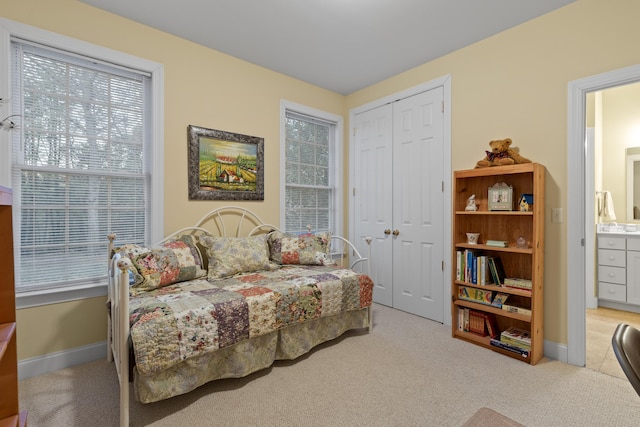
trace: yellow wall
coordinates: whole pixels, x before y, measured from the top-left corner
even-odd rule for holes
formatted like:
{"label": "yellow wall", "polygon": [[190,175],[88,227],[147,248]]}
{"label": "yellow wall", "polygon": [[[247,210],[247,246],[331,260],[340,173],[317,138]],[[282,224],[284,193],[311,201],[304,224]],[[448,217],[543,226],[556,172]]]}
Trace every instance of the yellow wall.
{"label": "yellow wall", "polygon": [[[567,343],[566,223],[550,223],[550,209],[557,206],[566,209],[567,189],[567,85],[571,81],[640,62],[636,44],[640,37],[640,28],[635,21],[640,14],[640,3],[636,0],[580,0],[568,6],[345,97],[315,87],[104,12],[73,0],[22,0],[18,2],[0,0],[0,7],[7,18],[156,61],[165,65],[166,116],[165,133],[165,230],[169,231],[193,222],[217,204],[210,202],[188,202],[186,175],[186,126],[190,124],[265,137],[265,202],[247,202],[269,222],[278,223],[279,177],[279,103],[281,98],[344,116],[346,124],[349,109],[448,74],[452,75],[452,166],[453,170],[471,168],[481,157],[490,139],[510,137],[525,156],[547,166],[546,202],[547,206],[545,265],[545,339],[559,343]],[[19,359],[104,340],[104,333],[97,333],[67,345],[66,334],[81,335],[74,329],[51,331],[64,345],[35,345],[37,322],[50,316],[53,324],[78,325],[90,321],[89,310],[77,310],[75,303],[19,311]],[[95,314],[95,323],[103,319]]]}
{"label": "yellow wall", "polygon": [[89,299],[17,310],[17,327],[18,335],[19,359],[28,358],[71,349],[106,340],[107,324],[105,302],[105,298],[91,298]]}

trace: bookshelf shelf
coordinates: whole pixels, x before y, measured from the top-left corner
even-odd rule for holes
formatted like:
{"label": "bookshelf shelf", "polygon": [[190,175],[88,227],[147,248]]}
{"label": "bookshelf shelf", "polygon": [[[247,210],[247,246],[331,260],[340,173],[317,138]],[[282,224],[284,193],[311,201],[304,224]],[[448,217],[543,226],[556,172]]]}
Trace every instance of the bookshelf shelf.
{"label": "bookshelf shelf", "polygon": [[521,355],[513,353],[503,349],[497,347],[491,346],[490,342],[490,338],[487,336],[483,337],[469,332],[457,331],[453,333],[455,337],[485,347],[490,348],[494,351],[526,362],[531,364],[531,357],[525,357]]}
{"label": "bookshelf shelf", "polygon": [[459,285],[481,289],[521,296],[530,298],[533,293],[529,290],[519,289],[502,286],[488,285],[478,285],[463,281],[455,280],[455,284]]}
{"label": "bookshelf shelf", "polygon": [[454,336],[476,343],[487,346],[491,345],[490,344],[490,338],[487,336],[480,336],[476,334],[470,332],[460,331],[455,331]]}
{"label": "bookshelf shelf", "polygon": [[496,216],[533,216],[533,212],[511,211],[456,211],[455,214],[458,215],[469,215],[473,216],[477,215]]}
{"label": "bookshelf shelf", "polygon": [[456,248],[460,248],[476,250],[487,250],[499,252],[506,252],[528,254],[533,254],[533,248],[518,248],[514,246],[510,246],[505,248],[480,244],[457,243],[459,244],[455,244]]}
{"label": "bookshelf shelf", "polygon": [[[544,261],[544,182],[546,172],[544,166],[536,163],[457,171],[454,173],[453,216],[452,323],[452,336],[534,365],[543,357],[543,283]],[[488,188],[502,181],[513,188],[514,211],[488,211]],[[497,347],[495,341],[500,339],[503,332],[513,328],[524,331],[530,336],[530,347],[523,352]],[[530,290],[493,284],[494,274],[490,274],[492,263],[502,264],[504,277],[498,277],[501,282],[506,278],[524,279],[529,282]],[[506,294],[506,304],[517,310],[512,312],[502,308],[474,301],[479,294],[483,299],[495,297],[499,293]],[[533,202],[528,211],[520,211],[516,204],[522,194],[533,194]],[[478,211],[465,211],[468,198],[474,194]],[[466,233],[480,233],[479,244],[468,244]],[[483,316],[486,321],[485,336],[476,333],[479,317],[481,322]],[[488,239],[507,242],[506,247],[491,246],[484,244]],[[527,247],[517,247],[516,242],[523,239]],[[502,345],[506,340],[496,343]]]}

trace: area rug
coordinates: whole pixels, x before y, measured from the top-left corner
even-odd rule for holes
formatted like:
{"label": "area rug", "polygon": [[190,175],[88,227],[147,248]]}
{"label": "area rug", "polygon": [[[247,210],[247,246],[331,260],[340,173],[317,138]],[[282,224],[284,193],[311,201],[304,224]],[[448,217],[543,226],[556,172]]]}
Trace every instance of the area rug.
{"label": "area rug", "polygon": [[487,407],[482,407],[476,411],[476,413],[461,427],[523,427],[525,426]]}

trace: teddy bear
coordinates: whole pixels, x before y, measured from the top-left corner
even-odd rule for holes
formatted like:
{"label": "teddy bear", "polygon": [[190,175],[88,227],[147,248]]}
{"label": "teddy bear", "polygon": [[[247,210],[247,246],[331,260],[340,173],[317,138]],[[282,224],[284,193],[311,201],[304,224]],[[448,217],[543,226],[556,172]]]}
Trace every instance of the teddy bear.
{"label": "teddy bear", "polygon": [[509,148],[512,143],[510,138],[499,140],[492,140],[489,144],[491,148],[491,151],[486,151],[486,155],[484,159],[477,162],[476,168],[525,163],[530,163],[530,160],[520,155],[519,151],[516,147],[512,148]]}

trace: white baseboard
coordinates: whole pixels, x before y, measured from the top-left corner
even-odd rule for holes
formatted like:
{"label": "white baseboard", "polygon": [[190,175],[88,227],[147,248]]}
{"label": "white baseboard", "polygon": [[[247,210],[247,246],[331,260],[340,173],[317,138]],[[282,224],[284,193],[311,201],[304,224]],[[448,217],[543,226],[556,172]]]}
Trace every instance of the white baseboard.
{"label": "white baseboard", "polygon": [[105,341],[93,344],[61,351],[18,361],[18,378],[21,380],[37,376],[76,365],[91,362],[102,358],[106,359],[107,351],[107,342]]}
{"label": "white baseboard", "polygon": [[553,359],[566,363],[568,363],[568,348],[566,344],[562,344],[545,340],[544,343],[544,356]]}

